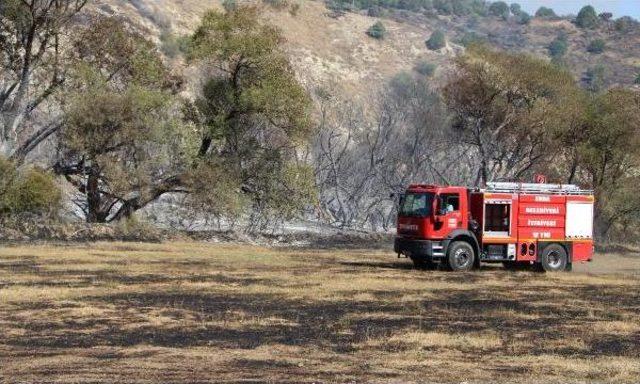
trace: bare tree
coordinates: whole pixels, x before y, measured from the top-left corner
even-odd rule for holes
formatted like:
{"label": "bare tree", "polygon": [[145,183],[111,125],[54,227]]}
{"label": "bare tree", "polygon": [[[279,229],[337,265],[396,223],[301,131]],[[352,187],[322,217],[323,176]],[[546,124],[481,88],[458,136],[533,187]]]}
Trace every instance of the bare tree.
{"label": "bare tree", "polygon": [[70,25],[74,16],[83,9],[88,0],[3,0],[0,4],[0,152],[7,157],[11,157],[20,162],[36,146],[60,128],[60,122],[55,120],[47,121],[41,124],[31,124],[28,120],[44,102],[48,100],[65,81],[62,34]]}

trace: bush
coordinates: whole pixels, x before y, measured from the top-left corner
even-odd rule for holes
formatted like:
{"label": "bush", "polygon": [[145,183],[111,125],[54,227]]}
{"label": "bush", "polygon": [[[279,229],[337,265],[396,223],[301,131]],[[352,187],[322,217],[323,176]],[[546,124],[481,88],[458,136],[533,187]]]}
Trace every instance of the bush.
{"label": "bush", "polygon": [[640,85],[640,73],[638,73],[634,81],[634,84],[636,84]]}
{"label": "bush", "polygon": [[606,22],[610,21],[613,16],[614,15],[610,12],[603,12],[598,15],[600,19],[601,19]]}
{"label": "bush", "polygon": [[521,11],[517,16],[517,20],[518,24],[525,25],[529,24],[532,18],[527,12]]}
{"label": "bush", "polygon": [[187,53],[188,49],[189,41],[190,37],[188,35],[182,36],[177,36],[170,31],[166,30],[161,33],[160,37],[161,45],[161,50],[166,56],[170,58],[174,58],[182,54]]}
{"label": "bush", "polygon": [[236,10],[238,6],[236,0],[223,0],[222,5],[224,9],[228,12],[230,12]]}
{"label": "bush", "polygon": [[624,33],[628,33],[639,25],[638,21],[637,21],[631,17],[627,16],[625,16],[618,18],[614,23],[614,28],[619,32]]}
{"label": "bush", "polygon": [[429,77],[430,77],[434,74],[437,67],[437,65],[436,64],[425,61],[420,61],[414,66],[414,70],[422,75]]}
{"label": "bush", "polygon": [[509,6],[503,1],[496,1],[489,6],[489,13],[494,16],[504,18],[502,19],[507,19],[509,15]]}
{"label": "bush", "polygon": [[554,11],[553,9],[546,7],[542,6],[536,11],[535,16],[535,17],[544,18],[556,18],[557,16]]}
{"label": "bush", "polygon": [[559,36],[550,43],[548,47],[549,55],[554,59],[559,59],[563,57],[567,52],[568,44],[565,36]]}
{"label": "bush", "polygon": [[587,48],[587,51],[591,53],[598,54],[602,53],[605,49],[606,48],[606,44],[604,40],[600,39],[596,39],[592,41],[591,41]]}
{"label": "bush", "polygon": [[588,29],[592,29],[597,27],[599,20],[594,8],[589,5],[582,8],[578,14],[575,22],[578,27]]}
{"label": "bush", "polygon": [[435,30],[430,37],[426,42],[426,46],[431,50],[437,50],[443,48],[446,44],[446,39],[444,33],[440,30]]}
{"label": "bush", "polygon": [[61,206],[62,195],[53,177],[49,173],[33,168],[23,170],[19,170],[9,161],[0,158],[0,213],[3,218],[27,214],[41,216],[47,216],[55,214]]}
{"label": "bush", "polygon": [[606,68],[602,65],[597,65],[588,69],[586,73],[585,80],[587,85],[587,89],[595,93],[602,91],[604,89],[606,74]]}
{"label": "bush", "polygon": [[381,40],[384,39],[387,33],[386,29],[382,22],[378,21],[370,27],[367,31],[367,33],[370,37]]}

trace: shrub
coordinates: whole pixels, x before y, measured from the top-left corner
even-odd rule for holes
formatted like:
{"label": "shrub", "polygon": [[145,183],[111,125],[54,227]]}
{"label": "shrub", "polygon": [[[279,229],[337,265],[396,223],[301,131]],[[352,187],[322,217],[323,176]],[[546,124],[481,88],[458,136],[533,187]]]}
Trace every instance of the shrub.
{"label": "shrub", "polygon": [[578,27],[588,29],[592,29],[598,26],[598,17],[595,10],[592,6],[589,5],[582,8],[578,14],[575,22]]}
{"label": "shrub", "polygon": [[638,21],[637,21],[631,17],[627,16],[623,16],[615,20],[614,24],[614,28],[619,32],[623,33],[627,33],[639,25]]}
{"label": "shrub", "polygon": [[496,1],[489,6],[489,13],[494,16],[501,17],[504,19],[508,18],[509,14],[509,6],[503,1]]}
{"label": "shrub", "polygon": [[634,84],[639,84],[640,86],[640,73],[638,73],[634,81]]}
{"label": "shrub", "polygon": [[549,44],[548,49],[550,56],[555,59],[559,59],[563,57],[567,52],[568,44],[565,36],[558,36]]}
{"label": "shrub", "polygon": [[527,12],[521,11],[517,16],[517,20],[518,24],[525,25],[529,24],[532,18]]}
{"label": "shrub", "polygon": [[444,33],[440,30],[435,30],[430,37],[426,42],[426,46],[431,50],[437,50],[443,48],[446,44],[446,39]]}
{"label": "shrub", "polygon": [[606,68],[602,65],[597,65],[588,69],[586,73],[585,80],[587,85],[587,89],[593,92],[599,92],[604,89],[606,74]]}
{"label": "shrub", "polygon": [[268,5],[276,9],[281,10],[289,6],[289,1],[287,0],[262,0],[264,4]]}
{"label": "shrub", "polygon": [[222,5],[224,9],[228,12],[230,12],[236,10],[238,6],[236,0],[223,0]]}
{"label": "shrub", "polygon": [[420,61],[414,66],[414,70],[422,75],[429,77],[430,77],[434,74],[437,67],[437,65],[423,60],[424,61]]}
{"label": "shrub", "polygon": [[557,16],[554,11],[553,9],[546,7],[542,6],[536,11],[535,16],[535,17],[544,18],[556,18]]}
{"label": "shrub", "polygon": [[591,41],[587,48],[587,51],[591,53],[598,54],[602,53],[605,49],[606,45],[605,41],[601,39],[596,39],[592,41]]}
{"label": "shrub", "polygon": [[371,37],[377,39],[384,39],[387,33],[386,29],[382,22],[379,21],[374,24],[367,30],[367,34]]}
{"label": "shrub", "polygon": [[48,173],[35,168],[20,170],[16,169],[13,163],[0,158],[0,214],[4,217],[19,216],[25,214],[44,216],[55,214],[61,206],[62,195],[53,177]]}

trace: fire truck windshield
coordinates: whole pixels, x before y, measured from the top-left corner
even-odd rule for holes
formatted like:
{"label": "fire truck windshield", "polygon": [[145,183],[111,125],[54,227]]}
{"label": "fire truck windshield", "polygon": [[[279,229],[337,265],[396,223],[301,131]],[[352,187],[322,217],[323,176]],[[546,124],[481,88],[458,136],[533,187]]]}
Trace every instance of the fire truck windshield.
{"label": "fire truck windshield", "polygon": [[425,217],[429,216],[432,210],[434,195],[433,193],[407,193],[401,201],[400,204],[399,215],[402,216]]}

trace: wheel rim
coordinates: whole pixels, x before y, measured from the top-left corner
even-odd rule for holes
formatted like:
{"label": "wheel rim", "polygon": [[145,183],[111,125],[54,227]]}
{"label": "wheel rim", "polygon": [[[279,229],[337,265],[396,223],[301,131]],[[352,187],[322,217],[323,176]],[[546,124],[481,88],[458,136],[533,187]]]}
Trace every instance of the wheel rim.
{"label": "wheel rim", "polygon": [[468,265],[471,260],[471,256],[469,252],[467,250],[463,249],[457,249],[454,255],[454,258],[455,262],[458,267],[464,267]]}
{"label": "wheel rim", "polygon": [[549,267],[553,269],[557,269],[561,267],[562,263],[562,258],[558,251],[551,251],[547,256],[547,263]]}

